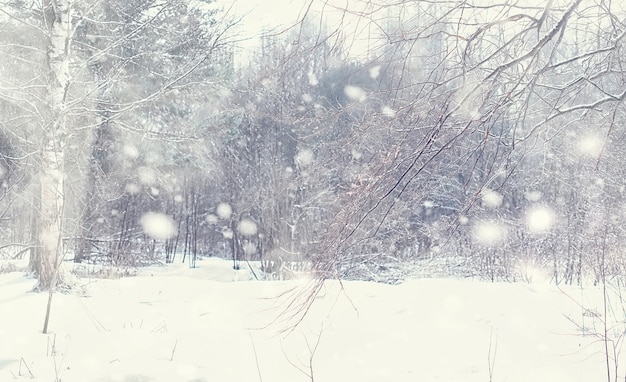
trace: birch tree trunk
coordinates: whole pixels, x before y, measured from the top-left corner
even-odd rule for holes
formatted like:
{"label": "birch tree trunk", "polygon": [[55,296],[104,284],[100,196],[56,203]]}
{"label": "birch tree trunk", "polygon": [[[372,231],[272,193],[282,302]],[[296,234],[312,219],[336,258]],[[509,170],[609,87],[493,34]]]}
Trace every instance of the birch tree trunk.
{"label": "birch tree trunk", "polygon": [[66,113],[67,97],[71,80],[69,64],[69,57],[72,35],[72,26],[71,3],[66,0],[48,0],[44,14],[45,22],[49,35],[47,58],[49,71],[48,102],[49,119],[43,124],[44,132],[41,150],[40,205],[37,242],[39,249],[37,269],[39,290],[46,290],[54,287],[57,279],[57,272],[61,258],[60,254],[61,250],[64,197],[64,153],[66,137],[68,133],[66,123],[67,117]]}

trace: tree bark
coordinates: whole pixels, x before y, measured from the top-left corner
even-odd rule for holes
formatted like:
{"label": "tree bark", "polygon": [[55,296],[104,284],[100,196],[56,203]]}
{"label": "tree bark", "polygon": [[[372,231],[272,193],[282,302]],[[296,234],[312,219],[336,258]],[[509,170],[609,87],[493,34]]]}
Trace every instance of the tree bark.
{"label": "tree bark", "polygon": [[41,150],[41,163],[39,213],[37,243],[40,251],[37,289],[42,290],[47,290],[55,287],[60,260],[64,199],[64,160],[65,142],[67,134],[66,117],[66,104],[71,78],[69,64],[69,52],[72,35],[72,18],[70,1],[62,0],[49,0],[46,5],[45,21],[49,34],[48,51],[47,55],[49,72],[48,99],[48,106],[49,118],[44,121],[44,134]]}

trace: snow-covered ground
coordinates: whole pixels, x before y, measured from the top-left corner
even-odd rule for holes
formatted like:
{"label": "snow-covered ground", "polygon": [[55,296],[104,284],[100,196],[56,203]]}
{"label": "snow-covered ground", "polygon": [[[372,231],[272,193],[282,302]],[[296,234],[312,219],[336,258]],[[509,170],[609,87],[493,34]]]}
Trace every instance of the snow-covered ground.
{"label": "snow-covered ground", "polygon": [[[127,382],[296,381],[466,381],[470,382],[505,381],[606,381],[604,344],[596,334],[602,334],[602,291],[599,287],[562,289],[547,285],[488,283],[469,280],[439,279],[412,280],[395,286],[365,282],[327,282],[303,321],[294,329],[284,320],[274,321],[284,309],[291,293],[300,291],[311,283],[306,279],[286,281],[232,281],[246,279],[231,269],[231,262],[216,259],[203,259],[196,269],[188,269],[185,264],[142,269],[137,277],[117,279],[80,279],[75,293],[54,295],[49,334],[41,334],[48,294],[30,292],[35,282],[20,272],[0,274],[0,381]],[[609,334],[616,339],[623,332],[625,323],[621,322]],[[613,322],[620,314],[615,308],[608,315]],[[581,335],[580,326],[590,329],[588,335]],[[609,300],[614,308],[620,307],[615,300]]]}

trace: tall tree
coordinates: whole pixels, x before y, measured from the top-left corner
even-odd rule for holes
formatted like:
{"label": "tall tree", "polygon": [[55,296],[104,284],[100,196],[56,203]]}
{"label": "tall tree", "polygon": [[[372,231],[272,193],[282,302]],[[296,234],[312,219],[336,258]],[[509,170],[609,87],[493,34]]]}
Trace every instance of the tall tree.
{"label": "tall tree", "polygon": [[59,266],[63,225],[65,190],[65,158],[67,139],[69,133],[68,114],[72,100],[69,96],[73,79],[70,67],[72,42],[77,21],[74,17],[70,1],[58,1],[50,0],[44,4],[43,14],[47,43],[47,79],[46,110],[41,125],[43,132],[40,155],[41,165],[38,229],[37,241],[39,250],[37,264],[38,288],[46,290],[54,285],[57,271]]}
{"label": "tall tree", "polygon": [[[191,102],[195,98],[208,100],[229,54],[225,47],[229,37],[227,33],[233,23],[217,16],[219,9],[210,1],[160,3],[151,1],[83,3],[79,2],[48,0],[41,6],[15,1],[9,2],[4,14],[12,17],[3,20],[3,26],[29,35],[30,39],[19,38],[3,46],[9,56],[3,62],[6,70],[16,70],[16,78],[3,77],[6,89],[0,97],[4,108],[9,108],[12,113],[3,115],[2,128],[8,137],[27,154],[23,156],[37,176],[33,177],[35,226],[31,231],[36,241],[35,254],[31,260],[39,279],[38,288],[47,289],[53,286],[63,249],[63,235],[81,226],[79,216],[84,211],[83,223],[101,218],[93,207],[94,197],[83,198],[80,193],[98,191],[97,178],[110,177],[125,146],[118,139],[129,134],[178,142],[195,138],[199,131],[206,128],[196,114],[200,106]],[[19,65],[23,62],[33,63],[25,71]],[[27,121],[21,130],[14,122]],[[75,200],[86,200],[82,208]]]}

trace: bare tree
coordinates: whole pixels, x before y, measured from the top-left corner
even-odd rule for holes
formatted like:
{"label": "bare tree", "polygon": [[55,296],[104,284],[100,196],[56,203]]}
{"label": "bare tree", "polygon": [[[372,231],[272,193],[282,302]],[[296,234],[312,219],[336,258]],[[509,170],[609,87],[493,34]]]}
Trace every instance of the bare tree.
{"label": "bare tree", "polygon": [[[342,267],[362,252],[358,243],[376,238],[389,231],[401,216],[396,213],[408,206],[430,205],[454,207],[448,213],[440,209],[426,226],[432,228],[437,221],[441,244],[450,244],[451,233],[461,230],[475,242],[475,224],[484,219],[498,221],[505,246],[492,247],[480,258],[496,260],[506,273],[515,263],[509,255],[519,247],[510,242],[511,234],[525,230],[524,214],[514,208],[525,206],[519,189],[512,189],[507,185],[522,180],[523,171],[534,165],[527,160],[536,155],[537,148],[561,137],[571,136],[576,129],[592,121],[602,132],[600,142],[617,134],[616,123],[602,116],[609,114],[620,115],[624,97],[621,61],[624,34],[623,10],[615,4],[604,3],[585,6],[576,1],[551,1],[545,6],[527,6],[504,0],[482,5],[463,2],[399,2],[389,5],[345,9],[345,17],[355,17],[378,28],[382,42],[368,53],[372,60],[361,64],[363,69],[377,63],[393,81],[396,92],[386,105],[394,114],[391,131],[406,131],[406,139],[391,140],[385,150],[392,155],[376,160],[379,169],[370,173],[369,186],[361,188],[356,200],[344,207],[328,230],[317,268],[322,278],[342,275]],[[484,195],[492,190],[504,197],[500,208],[483,207]],[[429,222],[430,217],[418,216],[420,222]],[[558,205],[559,198],[545,201]],[[372,105],[372,98],[362,104]]]}
{"label": "bare tree", "polygon": [[[192,106],[185,102],[212,87],[227,56],[228,31],[235,21],[217,17],[218,9],[209,1],[192,4],[176,1],[162,4],[141,2],[135,3],[97,2],[88,7],[81,3],[51,0],[39,7],[18,2],[8,2],[3,25],[17,33],[30,34],[30,40],[19,40],[6,46],[8,57],[3,63],[19,75],[14,78],[5,77],[1,99],[4,106],[12,111],[2,121],[3,130],[14,145],[25,152],[21,160],[31,166],[33,196],[34,225],[31,230],[36,250],[31,262],[39,278],[38,288],[44,290],[54,286],[64,247],[64,237],[79,228],[80,237],[92,240],[90,233],[101,219],[102,203],[99,178],[113,179],[112,168],[119,164],[112,151],[123,151],[117,138],[130,134],[178,143],[190,141],[198,136],[198,124],[179,122],[192,120]],[[136,217],[127,216],[122,231],[137,226]],[[108,193],[109,201],[120,197],[119,189]],[[25,70],[18,66],[22,61],[34,64]],[[26,128],[15,127],[15,121],[27,121]],[[79,258],[90,247],[82,244]],[[175,131],[167,126],[177,121]],[[82,198],[83,191],[89,192],[88,197]]]}

